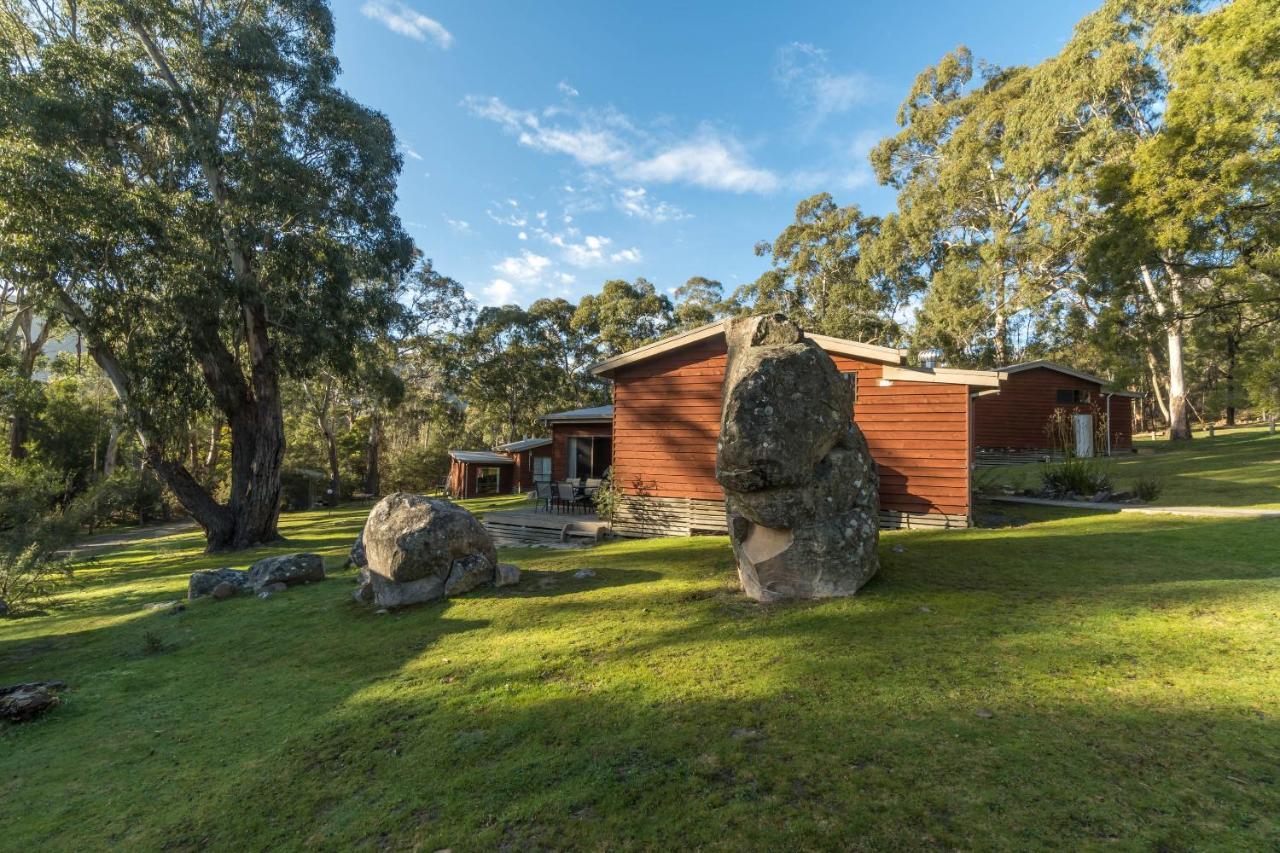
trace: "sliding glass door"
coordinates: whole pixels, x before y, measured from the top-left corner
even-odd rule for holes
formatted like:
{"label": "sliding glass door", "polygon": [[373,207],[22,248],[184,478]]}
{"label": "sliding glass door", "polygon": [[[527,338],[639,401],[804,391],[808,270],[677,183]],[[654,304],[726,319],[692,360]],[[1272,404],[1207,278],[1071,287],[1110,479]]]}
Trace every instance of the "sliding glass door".
{"label": "sliding glass door", "polygon": [[603,478],[611,463],[612,442],[610,437],[590,436],[575,436],[568,439],[567,475],[570,480]]}

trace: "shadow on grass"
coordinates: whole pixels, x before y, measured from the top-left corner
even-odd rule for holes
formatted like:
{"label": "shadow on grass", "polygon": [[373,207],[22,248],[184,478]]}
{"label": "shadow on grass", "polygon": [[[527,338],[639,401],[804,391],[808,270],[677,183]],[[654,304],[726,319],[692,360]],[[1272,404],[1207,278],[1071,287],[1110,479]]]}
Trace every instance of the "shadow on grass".
{"label": "shadow on grass", "polygon": [[[726,539],[618,543],[580,552],[503,552],[528,565],[520,585],[383,615],[351,602],[343,576],[266,600],[200,601],[180,615],[147,612],[66,634],[5,642],[0,667],[17,681],[36,671],[71,682],[68,704],[42,721],[0,733],[0,744],[25,758],[11,780],[0,782],[0,817],[13,843],[176,849],[266,847],[681,847],[1042,848],[1120,843],[1142,848],[1268,848],[1279,840],[1275,759],[1280,732],[1268,699],[1261,614],[1228,646],[1212,606],[1275,589],[1280,526],[1263,520],[1161,520],[1056,515],[1019,529],[887,535],[882,574],[856,598],[763,607],[736,593]],[[150,592],[106,587],[93,607],[117,615]],[[155,631],[174,648],[154,657],[137,653],[143,630]],[[1170,622],[1160,612],[1197,605]],[[581,566],[595,569],[595,578],[570,577]]]}

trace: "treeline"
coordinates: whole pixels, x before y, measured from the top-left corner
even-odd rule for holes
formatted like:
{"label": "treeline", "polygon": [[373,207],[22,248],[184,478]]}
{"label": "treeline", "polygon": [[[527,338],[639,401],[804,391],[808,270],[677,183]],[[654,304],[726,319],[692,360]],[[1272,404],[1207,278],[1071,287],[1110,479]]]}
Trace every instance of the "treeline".
{"label": "treeline", "polygon": [[[794,222],[755,250],[770,266],[757,280],[728,294],[713,278],[692,277],[685,284],[611,281],[576,304],[560,299],[480,309],[415,247],[394,211],[401,160],[389,122],[337,88],[332,19],[324,0],[181,5],[155,0],[118,5],[16,2],[0,5],[0,312],[0,411],[10,428],[3,494],[17,494],[24,477],[68,500],[110,481],[137,506],[177,502],[206,529],[211,550],[243,547],[275,537],[283,476],[315,471],[331,497],[431,487],[443,476],[447,448],[484,447],[541,432],[539,414],[608,401],[607,390],[584,370],[593,361],[725,315],[782,310],[813,331],[910,349],[938,348],[951,365],[989,367],[1048,356],[1110,376],[1118,385],[1147,389],[1151,416],[1188,438],[1191,422],[1280,410],[1279,288],[1280,20],[1275,1],[1109,0],[1079,24],[1060,53],[1033,67],[995,67],[959,48],[920,74],[898,111],[898,128],[870,157],[878,179],[897,193],[893,211],[874,217],[821,193],[798,203]],[[75,341],[52,363],[41,354],[50,341]]]}

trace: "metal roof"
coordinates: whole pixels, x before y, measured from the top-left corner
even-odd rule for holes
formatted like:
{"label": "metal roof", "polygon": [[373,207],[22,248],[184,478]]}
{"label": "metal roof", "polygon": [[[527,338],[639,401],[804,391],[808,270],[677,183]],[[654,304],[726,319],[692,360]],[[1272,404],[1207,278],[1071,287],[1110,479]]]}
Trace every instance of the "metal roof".
{"label": "metal roof", "polygon": [[1107,380],[1092,374],[1077,370],[1066,365],[1048,360],[1036,360],[1001,368],[1002,371],[1011,374],[1039,368],[1043,368],[1100,385],[1102,393],[1128,397],[1139,398],[1143,396],[1141,393],[1110,388]]}
{"label": "metal roof", "polygon": [[449,450],[450,456],[458,461],[465,463],[494,464],[513,464],[513,460],[508,456],[499,453],[484,451]]}
{"label": "metal roof", "polygon": [[544,446],[551,444],[552,438],[528,438],[521,440],[499,445],[495,448],[500,451],[515,453]]}
{"label": "metal roof", "polygon": [[[588,371],[594,375],[600,376],[622,367],[640,362],[724,334],[727,320],[719,320],[642,346],[589,366]],[[885,364],[898,365],[902,360],[901,353],[895,349],[822,335],[805,333],[805,337],[811,339],[826,351]]]}
{"label": "metal roof", "polygon": [[540,419],[548,422],[607,422],[613,419],[614,408],[611,404],[603,406],[592,407],[547,414]]}

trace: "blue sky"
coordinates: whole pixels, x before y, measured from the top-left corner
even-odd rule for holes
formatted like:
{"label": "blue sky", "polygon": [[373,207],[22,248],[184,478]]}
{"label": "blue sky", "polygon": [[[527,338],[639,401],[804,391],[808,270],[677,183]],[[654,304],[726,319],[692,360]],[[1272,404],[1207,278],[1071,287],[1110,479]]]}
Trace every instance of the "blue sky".
{"label": "blue sky", "polygon": [[893,195],[876,184],[866,159],[870,146],[894,130],[896,109],[918,72],[961,43],[996,64],[1032,63],[1056,52],[1094,1],[988,0],[982,3],[756,2],[481,2],[477,0],[333,0],[343,87],[390,117],[405,154],[398,209],[415,241],[441,272],[460,280],[481,304],[529,303],[545,295],[577,299],[611,278],[645,277],[667,292],[696,274],[720,280],[728,291],[758,276],[767,264],[752,253],[755,242],[775,236],[793,217],[795,202],[821,189],[873,213],[891,209]]}

